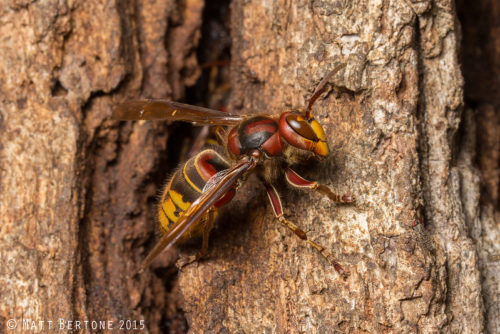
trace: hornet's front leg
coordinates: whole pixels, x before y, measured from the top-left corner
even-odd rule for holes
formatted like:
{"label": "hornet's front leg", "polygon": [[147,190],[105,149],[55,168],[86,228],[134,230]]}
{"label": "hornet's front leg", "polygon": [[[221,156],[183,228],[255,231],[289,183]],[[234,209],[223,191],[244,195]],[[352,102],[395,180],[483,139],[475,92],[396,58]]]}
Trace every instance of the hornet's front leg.
{"label": "hornet's front leg", "polygon": [[355,197],[349,194],[339,195],[335,193],[328,187],[324,185],[319,184],[318,182],[306,180],[294,171],[291,168],[287,167],[285,174],[287,182],[295,188],[315,190],[324,195],[328,196],[329,199],[336,203],[347,204],[355,204]]}
{"label": "hornet's front leg", "polygon": [[309,239],[306,232],[301,229],[293,223],[286,219],[283,214],[283,210],[281,202],[279,195],[274,187],[266,182],[264,182],[267,191],[268,197],[271,203],[275,216],[281,223],[294,232],[296,236],[303,240],[307,242],[317,251],[333,265],[335,269],[339,274],[345,278],[347,277],[347,274],[331,253],[323,246]]}

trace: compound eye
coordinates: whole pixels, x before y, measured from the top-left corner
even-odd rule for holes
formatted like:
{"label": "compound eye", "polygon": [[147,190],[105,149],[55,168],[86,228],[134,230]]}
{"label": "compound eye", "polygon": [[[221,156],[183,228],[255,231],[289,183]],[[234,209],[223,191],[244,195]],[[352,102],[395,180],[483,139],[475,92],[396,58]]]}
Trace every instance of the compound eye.
{"label": "compound eye", "polygon": [[304,116],[300,114],[295,112],[290,112],[286,117],[286,122],[296,133],[305,138],[315,142],[319,141],[318,137],[307,120],[306,120]]}

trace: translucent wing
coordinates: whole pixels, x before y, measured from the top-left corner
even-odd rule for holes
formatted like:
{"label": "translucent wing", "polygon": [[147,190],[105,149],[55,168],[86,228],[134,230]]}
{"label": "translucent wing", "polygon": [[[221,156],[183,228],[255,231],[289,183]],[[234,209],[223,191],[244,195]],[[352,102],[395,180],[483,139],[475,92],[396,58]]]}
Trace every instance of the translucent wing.
{"label": "translucent wing", "polygon": [[203,189],[202,188],[202,193],[204,193],[206,192],[215,185],[220,182],[220,180],[224,178],[230,170],[231,169],[226,169],[218,172],[209,179],[206,183]]}
{"label": "translucent wing", "polygon": [[166,248],[171,246],[195,223],[226,193],[231,189],[246,172],[254,168],[257,163],[253,160],[242,160],[234,166],[226,171],[228,172],[223,176],[196,200],[191,205],[179,218],[175,226],[167,233],[162,237],[141,265],[138,273],[140,273]]}
{"label": "translucent wing", "polygon": [[113,110],[112,117],[119,120],[166,120],[191,122],[197,125],[232,125],[241,122],[243,116],[235,115],[220,111],[171,101],[156,99],[150,99],[146,100],[134,100],[119,105]]}

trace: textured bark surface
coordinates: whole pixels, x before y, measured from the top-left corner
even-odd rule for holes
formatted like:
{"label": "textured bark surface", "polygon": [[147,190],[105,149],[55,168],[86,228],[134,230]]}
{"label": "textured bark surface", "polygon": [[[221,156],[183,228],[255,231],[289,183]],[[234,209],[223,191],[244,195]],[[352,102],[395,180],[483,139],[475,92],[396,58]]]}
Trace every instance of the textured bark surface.
{"label": "textured bark surface", "polygon": [[[499,8],[495,1],[484,1],[473,9],[466,1],[458,2],[463,40],[454,1],[235,1],[231,4],[232,64],[232,94],[230,108],[235,112],[276,114],[286,109],[304,107],[318,82],[339,62],[348,65],[331,80],[333,87],[316,103],[314,113],[329,135],[330,158],[301,167],[302,174],[357,198],[357,206],[337,206],[315,193],[291,191],[283,183],[278,186],[288,218],[308,232],[312,238],[331,249],[350,275],[345,280],[320,256],[274,219],[262,186],[251,176],[229,207],[220,214],[219,229],[212,235],[210,258],[176,271],[177,250],[166,251],[143,276],[132,274],[155,242],[156,196],[178,161],[188,127],[160,122],[116,122],[109,119],[113,104],[136,96],[181,99],[201,74],[195,51],[201,37],[204,58],[217,57],[228,44],[220,23],[201,27],[203,22],[215,19],[202,0],[105,2],[92,1],[10,1],[0,5],[0,215],[0,332],[9,332],[8,319],[17,320],[16,332],[27,331],[21,321],[27,318],[31,332],[47,332],[48,322],[41,327],[39,321],[78,320],[110,320],[118,332],[121,320],[143,321],[148,332],[225,332],[234,333],[433,332],[474,333],[499,331],[499,154]],[[460,54],[464,64],[465,88],[460,68]]]}
{"label": "textured bark surface", "polygon": [[[307,176],[318,179],[341,192],[352,192],[359,198],[357,207],[337,207],[316,194],[300,194],[287,191],[284,202],[291,219],[336,253],[351,275],[343,281],[327,263],[273,219],[261,188],[249,190],[235,206],[225,223],[239,226],[215,238],[211,260],[186,268],[180,277],[188,319],[194,332],[226,330],[230,332],[306,332],[310,333],[380,331],[411,332],[421,331],[482,332],[484,323],[477,253],[467,225],[465,208],[477,208],[479,189],[472,165],[459,162],[471,156],[471,147],[457,145],[458,133],[463,107],[463,84],[458,61],[457,22],[453,2],[359,1],[267,2],[233,2],[233,106],[243,112],[256,113],[261,112],[280,113],[284,108],[303,107],[315,86],[336,63],[347,63],[347,68],[334,78],[336,89],[317,104],[315,113],[326,129],[333,153],[324,164],[303,168]],[[422,222],[418,227],[411,229],[413,220]]]}
{"label": "textured bark surface", "polygon": [[467,110],[466,120],[468,131],[477,132],[469,135],[477,140],[471,140],[471,150],[476,149],[476,155],[472,155],[466,162],[469,166],[476,160],[480,173],[469,174],[465,178],[474,180],[475,188],[481,187],[480,206],[473,191],[465,211],[469,231],[472,238],[476,244],[482,281],[483,295],[486,319],[486,332],[491,333],[500,333],[500,187],[500,26],[500,3],[496,1],[484,1],[474,4],[464,1],[458,2],[459,16],[462,23],[463,39],[463,65],[465,81],[465,98]]}
{"label": "textured bark surface", "polygon": [[[149,248],[155,228],[154,209],[157,191],[170,167],[166,151],[168,135],[165,123],[120,123],[109,120],[112,105],[118,101],[140,96],[181,98],[185,84],[194,84],[198,74],[195,51],[199,35],[203,2],[196,0],[182,1],[158,1],[122,2],[80,1],[11,2],[1,6],[2,60],[0,64],[1,82],[1,140],[0,212],[2,216],[0,251],[0,313],[3,331],[8,319],[36,321],[36,330],[41,330],[39,321],[74,320],[111,320],[117,332],[122,320],[144,321],[150,332],[175,331],[185,332],[185,321],[178,311],[175,283],[176,270],[166,268],[176,257],[165,255],[161,276],[145,275],[133,279],[132,274]],[[24,330],[20,321],[16,330]]]}

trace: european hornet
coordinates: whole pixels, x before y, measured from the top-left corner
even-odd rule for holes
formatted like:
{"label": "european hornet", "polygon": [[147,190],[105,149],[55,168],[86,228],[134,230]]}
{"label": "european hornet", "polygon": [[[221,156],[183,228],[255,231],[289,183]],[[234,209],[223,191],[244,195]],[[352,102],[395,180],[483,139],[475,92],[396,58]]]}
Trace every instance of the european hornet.
{"label": "european hornet", "polygon": [[141,265],[139,271],[141,272],[165,249],[176,243],[182,243],[196,236],[202,236],[202,246],[198,253],[186,260],[184,264],[190,263],[199,259],[207,253],[210,232],[214,225],[218,208],[230,201],[233,197],[242,180],[250,173],[255,173],[264,185],[276,218],[303,240],[307,242],[332,264],[338,273],[345,276],[345,271],[326,248],[308,238],[306,232],[285,218],[279,194],[274,186],[277,172],[283,169],[287,183],[296,188],[315,190],[337,203],[354,203],[354,197],[350,195],[338,195],[325,186],[313,181],[306,180],[289,167],[309,156],[324,158],[329,154],[327,138],[321,124],[313,118],[312,105],[323,92],[329,79],[346,65],[339,65],[321,81],[311,98],[305,111],[292,110],[284,112],[279,115],[236,115],[225,112],[169,101],[155,99],[131,101],[120,105],[113,110],[112,118],[122,120],[166,120],[190,122],[196,125],[217,125],[216,134],[223,150],[205,149],[188,160],[174,173],[164,190],[158,208],[158,217],[164,234]]}

